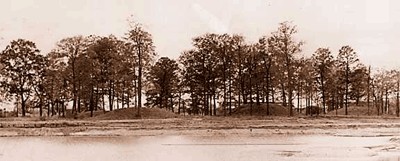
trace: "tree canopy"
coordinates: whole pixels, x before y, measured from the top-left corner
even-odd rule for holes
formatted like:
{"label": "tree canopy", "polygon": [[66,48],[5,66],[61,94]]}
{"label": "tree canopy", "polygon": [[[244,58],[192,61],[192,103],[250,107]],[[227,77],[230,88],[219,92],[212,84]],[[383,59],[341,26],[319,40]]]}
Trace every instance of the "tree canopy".
{"label": "tree canopy", "polygon": [[[250,114],[256,114],[264,104],[267,108],[267,115],[272,114],[270,104],[279,104],[289,109],[289,116],[295,115],[306,109],[306,114],[322,114],[339,109],[344,107],[346,116],[352,104],[360,105],[367,101],[369,114],[370,100],[379,114],[389,113],[391,99],[399,94],[399,70],[382,70],[371,74],[371,68],[361,62],[353,47],[345,45],[336,52],[327,47],[317,48],[314,53],[303,53],[305,42],[296,34],[299,32],[297,26],[290,22],[280,23],[277,30],[261,35],[257,42],[251,43],[246,41],[244,36],[236,34],[226,34],[206,33],[192,38],[192,47],[182,52],[178,59],[157,56],[152,36],[143,25],[132,21],[124,37],[87,35],[89,36],[78,35],[61,39],[50,53],[40,53],[34,42],[22,39],[14,40],[1,52],[0,61],[1,66],[0,81],[3,95],[18,101],[23,117],[31,109],[40,109],[40,117],[47,109],[47,116],[73,114],[90,111],[93,116],[93,111],[101,110],[105,112],[121,108],[135,107],[139,117],[143,98],[147,99],[143,107],[165,108],[174,112],[201,115],[231,115],[236,108],[250,107]],[[67,104],[72,102],[72,109],[67,109]],[[308,110],[314,106],[319,108],[316,110]]]}

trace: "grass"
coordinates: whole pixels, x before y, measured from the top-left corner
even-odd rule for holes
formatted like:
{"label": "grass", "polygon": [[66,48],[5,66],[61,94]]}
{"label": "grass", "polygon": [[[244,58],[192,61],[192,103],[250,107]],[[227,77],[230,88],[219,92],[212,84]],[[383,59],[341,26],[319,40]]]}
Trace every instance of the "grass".
{"label": "grass", "polygon": [[156,119],[175,118],[180,116],[164,109],[154,108],[141,108],[140,111],[140,115],[137,115],[137,108],[127,108],[123,109],[119,109],[97,115],[89,119],[100,120],[118,120],[139,119]]}
{"label": "grass", "polygon": [[[246,104],[234,109],[232,112],[232,115],[235,116],[247,116],[251,115],[256,116],[268,116],[267,104],[263,103],[259,105],[253,104],[253,105],[252,109],[249,104]],[[274,103],[270,103],[269,112],[269,116],[289,116],[289,108],[287,107],[285,107],[279,104]],[[293,113],[294,115],[298,115],[297,111],[293,108]]]}

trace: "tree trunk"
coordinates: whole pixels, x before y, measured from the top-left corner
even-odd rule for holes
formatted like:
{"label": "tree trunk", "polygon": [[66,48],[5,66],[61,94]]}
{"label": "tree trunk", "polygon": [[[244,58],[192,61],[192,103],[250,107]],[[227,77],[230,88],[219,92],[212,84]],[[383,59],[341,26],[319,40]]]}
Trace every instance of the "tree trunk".
{"label": "tree trunk", "polygon": [[400,110],[399,97],[400,83],[398,80],[397,83],[397,90],[396,105],[396,112],[398,118],[400,115]]}
{"label": "tree trunk", "polygon": [[332,95],[331,100],[331,110],[330,111],[336,110],[335,109],[335,103],[336,99],[335,98],[335,94],[333,93],[331,93],[331,97]]}
{"label": "tree trunk", "polygon": [[270,103],[269,99],[270,91],[270,79],[269,68],[267,71],[266,86],[266,101],[267,115],[270,115]]}
{"label": "tree trunk", "polygon": [[369,66],[368,72],[367,85],[367,101],[368,115],[370,115],[370,71],[371,67]]}
{"label": "tree trunk", "polygon": [[102,99],[101,97],[102,103],[103,114],[104,113],[106,113],[105,106],[105,100],[104,95],[105,97],[104,91],[104,87],[102,90],[102,95],[101,93]]}
{"label": "tree trunk", "polygon": [[286,99],[286,95],[285,88],[283,81],[281,83],[282,100],[282,105],[285,107],[287,107]]}
{"label": "tree trunk", "polygon": [[81,111],[81,98],[79,96],[77,101],[78,105],[77,103],[78,109],[78,113],[82,112]]}
{"label": "tree trunk", "polygon": [[208,95],[208,104],[210,116],[214,115],[213,114],[212,98],[212,96],[211,91]]}
{"label": "tree trunk", "polygon": [[384,112],[384,97],[383,99],[384,95],[382,90],[381,95],[381,114],[385,113]]}
{"label": "tree trunk", "polygon": [[335,113],[336,111],[336,117],[338,114],[338,110],[340,102],[340,100],[338,90],[335,91],[336,101],[336,106],[335,104],[336,108],[335,106],[336,110]]}
{"label": "tree trunk", "polygon": [[275,94],[275,88],[270,85],[271,89],[271,102],[274,103],[275,103],[275,97],[276,99]]}
{"label": "tree trunk", "polygon": [[243,104],[246,104],[247,102],[247,100],[245,90],[244,83],[244,79],[243,78],[239,81],[241,81],[241,89],[240,89],[242,94]]}
{"label": "tree trunk", "polygon": [[323,73],[320,74],[321,78],[321,82],[322,96],[323,111],[324,114],[326,114],[326,102],[325,93],[324,78]]}
{"label": "tree trunk", "polygon": [[388,93],[388,89],[386,89],[385,94],[385,109],[384,109],[386,114],[390,113],[389,112],[389,106]]}
{"label": "tree trunk", "polygon": [[[137,102],[138,98],[137,100],[138,96],[137,98],[138,92],[137,94],[138,88],[137,90],[138,86],[137,88],[137,82],[138,81],[134,80],[134,107],[137,107],[138,103]],[[128,94],[128,98],[127,99],[129,103],[129,97],[130,99],[129,95],[129,91]],[[128,107],[129,109],[129,105],[128,103]]]}
{"label": "tree trunk", "polygon": [[300,88],[297,92],[297,112],[300,113]]}
{"label": "tree trunk", "polygon": [[93,117],[94,105],[94,95],[93,97],[94,93],[94,89],[93,86],[92,86],[90,94],[90,106],[89,104],[90,108],[90,116]]}
{"label": "tree trunk", "polygon": [[98,87],[99,88],[97,83],[96,88],[96,90],[94,92],[96,93],[92,93],[95,95],[94,110],[97,111],[98,110],[99,100],[99,91]]}
{"label": "tree trunk", "polygon": [[[243,94],[242,91],[243,91],[242,84],[242,61],[241,56],[240,47],[239,45],[238,60],[238,66],[239,70],[238,75],[239,84],[238,84],[240,89],[238,91],[238,102],[237,107],[240,107],[241,105],[241,94]],[[214,96],[215,98],[215,95]]]}
{"label": "tree trunk", "polygon": [[223,79],[222,77],[223,85],[223,104],[224,112],[224,116],[226,116],[226,111],[227,101],[226,97],[227,99],[227,92],[226,77],[226,63],[225,58],[224,56],[223,63]]}
{"label": "tree trunk", "polygon": [[349,65],[350,64],[346,63],[346,70],[345,74],[346,72],[346,76],[345,80],[346,78],[345,87],[345,115],[348,115],[348,94],[349,90],[348,92],[349,88]]}
{"label": "tree trunk", "polygon": [[213,101],[214,113],[215,117],[217,115],[216,104],[216,95],[214,92],[213,97]]}
{"label": "tree trunk", "polygon": [[229,115],[233,114],[232,113],[232,81],[230,77],[229,80],[230,78],[229,83]]}
{"label": "tree trunk", "polygon": [[42,98],[39,98],[39,109],[40,107],[39,112],[41,118],[43,115],[43,103]]}
{"label": "tree trunk", "polygon": [[[72,114],[74,114],[77,110],[77,106],[76,105],[77,101],[77,97],[73,88],[73,100]],[[74,88],[76,87],[72,87]]]}
{"label": "tree trunk", "polygon": [[307,91],[306,94],[306,115],[309,115],[310,113],[310,100],[309,97],[310,99],[310,94],[309,93],[311,92]]}
{"label": "tree trunk", "polygon": [[116,108],[119,109],[120,109],[120,105],[119,104],[120,102],[119,93],[115,93],[116,97]]}
{"label": "tree trunk", "polygon": [[[252,86],[253,87],[252,81],[253,77],[252,79],[253,76],[252,69],[253,71],[252,66],[253,65],[251,65],[249,73],[249,77],[250,77],[249,81],[250,87],[249,86],[250,92],[250,116],[252,116],[253,110],[253,90]],[[253,60],[254,60],[253,56],[252,59]],[[250,62],[253,63],[253,62],[254,61]]]}
{"label": "tree trunk", "polygon": [[259,85],[257,80],[256,89],[256,104],[259,105],[260,105],[260,90]]}
{"label": "tree trunk", "polygon": [[52,113],[51,111],[53,117],[55,114],[55,102],[52,102],[51,107],[51,109]]}
{"label": "tree trunk", "polygon": [[[23,92],[20,93],[21,100],[21,104],[22,116],[24,117],[26,113],[26,103],[24,99]],[[18,116],[18,113],[17,114]]]}
{"label": "tree trunk", "polygon": [[181,100],[182,94],[181,96],[181,92],[179,89],[178,98],[178,114],[180,114],[181,108]]}
{"label": "tree trunk", "polygon": [[61,113],[60,109],[59,105],[60,107],[60,101],[61,100],[57,99],[56,106],[56,113],[57,113],[59,117],[61,117]]}
{"label": "tree trunk", "polygon": [[142,95],[142,52],[139,46],[138,51],[138,92],[137,90],[138,94],[138,103],[137,116],[141,117],[140,116],[140,109],[142,106],[142,97],[141,99]]}
{"label": "tree trunk", "polygon": [[108,93],[109,99],[108,97],[109,101],[108,99],[109,103],[109,111],[113,111],[113,103],[112,88],[112,82],[110,79],[109,84]]}
{"label": "tree trunk", "polygon": [[62,116],[65,117],[66,108],[65,105],[64,101],[60,102],[63,104],[61,104],[62,112]]}
{"label": "tree trunk", "polygon": [[172,113],[174,113],[173,99],[174,98],[170,97],[170,100]]}
{"label": "tree trunk", "polygon": [[[292,116],[293,116],[293,94],[292,83],[289,83],[290,84],[289,87],[288,91],[289,89],[288,93],[289,91],[288,95],[289,99],[288,100],[289,110],[290,108],[289,115]],[[289,81],[291,81],[290,79]]]}
{"label": "tree trunk", "polygon": [[125,103],[125,98],[124,100],[125,96],[125,81],[124,83],[123,87],[124,86],[122,90],[121,97],[121,107],[123,110]]}
{"label": "tree trunk", "polygon": [[50,104],[52,103],[48,102],[47,105],[47,116],[50,117],[50,107],[51,109]]}
{"label": "tree trunk", "polygon": [[130,93],[128,90],[126,100],[127,108],[131,107],[129,106],[130,102]]}
{"label": "tree trunk", "polygon": [[377,111],[377,115],[379,116],[380,114],[380,110],[381,100],[379,94],[376,96],[374,96],[375,101],[374,99],[375,103],[375,107]]}

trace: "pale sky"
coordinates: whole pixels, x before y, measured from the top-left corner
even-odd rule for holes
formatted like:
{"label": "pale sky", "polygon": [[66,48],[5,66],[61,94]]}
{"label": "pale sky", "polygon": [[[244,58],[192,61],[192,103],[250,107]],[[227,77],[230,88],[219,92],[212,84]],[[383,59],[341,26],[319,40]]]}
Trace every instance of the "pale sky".
{"label": "pale sky", "polygon": [[329,47],[335,56],[342,45],[351,45],[357,52],[361,60],[366,64],[381,68],[400,68],[400,64],[396,62],[400,57],[400,18],[400,1],[395,0],[248,0],[0,0],[0,47],[1,51],[13,39],[23,38],[36,42],[37,46],[43,53],[47,53],[54,48],[56,42],[63,38],[78,35],[88,35],[93,34],[103,36],[111,34],[122,37],[128,29],[127,18],[132,14],[153,36],[157,53],[161,56],[168,56],[172,58],[177,58],[183,50],[191,49],[191,38],[207,32],[224,33],[237,33],[245,36],[248,42],[254,42],[263,35],[267,35],[277,29],[279,23],[285,21],[291,21],[298,26],[299,32],[297,38],[306,42],[303,48],[303,54],[310,55],[319,47]]}

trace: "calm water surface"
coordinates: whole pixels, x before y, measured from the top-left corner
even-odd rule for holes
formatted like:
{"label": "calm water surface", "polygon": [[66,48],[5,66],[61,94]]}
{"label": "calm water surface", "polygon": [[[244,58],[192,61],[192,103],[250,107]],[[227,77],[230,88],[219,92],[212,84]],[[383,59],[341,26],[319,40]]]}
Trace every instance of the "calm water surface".
{"label": "calm water surface", "polygon": [[282,136],[260,137],[203,137],[181,136],[151,136],[129,137],[10,137],[0,138],[0,161],[109,161],[113,160],[122,161],[154,161],[158,160],[179,161],[241,161],[276,160],[310,160],[314,161],[327,160],[380,160],[384,161],[399,160],[400,153],[398,143],[389,140],[393,137],[353,137],[310,135],[305,136]]}

